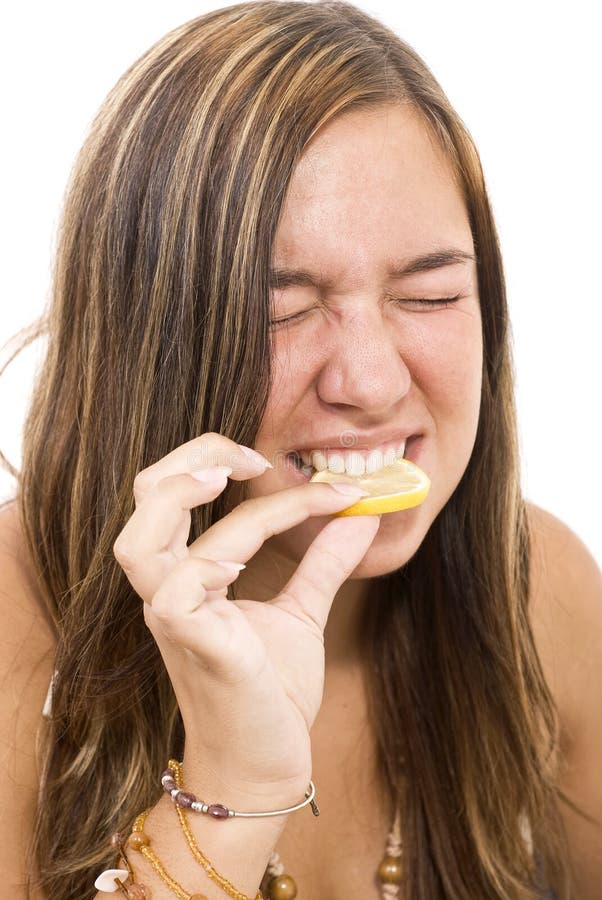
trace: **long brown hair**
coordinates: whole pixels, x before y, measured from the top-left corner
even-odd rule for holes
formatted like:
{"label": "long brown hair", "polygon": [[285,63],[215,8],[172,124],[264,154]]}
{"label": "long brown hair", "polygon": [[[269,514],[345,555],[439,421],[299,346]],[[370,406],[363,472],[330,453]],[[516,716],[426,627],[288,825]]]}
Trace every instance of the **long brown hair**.
{"label": "long brown hair", "polygon": [[[484,347],[482,400],[475,448],[462,480],[407,566],[373,582],[377,601],[366,608],[366,654],[382,785],[401,810],[405,860],[403,894],[413,900],[524,899],[535,896],[535,877],[520,823],[528,821],[544,867],[562,898],[569,896],[564,838],[556,810],[559,733],[558,716],[541,670],[529,623],[529,537],[520,484],[509,325],[499,244],[477,151],[438,83],[415,51],[379,22],[345,2],[267,2],[242,3],[198,17],[162,38],[124,74],[101,107],[73,169],[62,213],[51,300],[42,324],[49,341],[25,422],[18,500],[31,555],[57,636],[56,681],[33,851],[41,886],[53,900],[92,898],[94,876],[112,857],[108,837],[158,798],[157,774],[184,745],[182,724],[165,667],[143,620],[141,604],[111,552],[114,542],[133,510],[132,486],[136,473],[195,436],[212,430],[252,446],[269,393],[271,379],[268,270],[279,213],[295,163],[316,131],[341,113],[397,101],[413,107],[447,153],[465,198],[477,255]],[[214,523],[226,509],[228,494],[192,513],[192,539]]]}

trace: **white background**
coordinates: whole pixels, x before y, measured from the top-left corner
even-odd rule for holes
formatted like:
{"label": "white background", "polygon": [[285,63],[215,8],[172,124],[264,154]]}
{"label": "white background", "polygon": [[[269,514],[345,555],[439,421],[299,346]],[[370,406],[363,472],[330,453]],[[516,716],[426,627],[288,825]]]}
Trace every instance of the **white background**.
{"label": "white background", "polygon": [[[570,3],[425,0],[396,3],[359,1],[357,5],[393,28],[422,55],[471,132],[480,153],[502,243],[514,333],[524,491],[528,498],[567,522],[602,562],[600,453],[601,259],[601,177],[599,29],[595,2],[580,0]],[[59,0],[9,5],[3,14],[4,34],[0,83],[4,136],[1,144],[3,293],[0,309],[0,346],[38,315],[46,300],[55,229],[69,171],[93,115],[116,80],[135,59],[167,31],[226,2],[110,0],[95,5]],[[18,357],[0,379],[0,448],[19,468],[21,424],[35,365],[45,343],[39,342]],[[0,474],[0,500],[14,494],[14,480],[5,473]]]}

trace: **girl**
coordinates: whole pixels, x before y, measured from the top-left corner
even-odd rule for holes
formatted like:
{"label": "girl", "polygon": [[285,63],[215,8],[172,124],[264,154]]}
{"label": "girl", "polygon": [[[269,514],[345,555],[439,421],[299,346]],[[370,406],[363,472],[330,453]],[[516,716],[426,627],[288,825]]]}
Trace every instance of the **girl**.
{"label": "girl", "polygon": [[[2,515],[5,621],[3,718],[8,778],[4,780],[2,831],[10,896],[71,900],[96,897],[260,897],[316,900],[600,898],[602,787],[597,763],[602,722],[595,684],[602,672],[600,582],[594,560],[567,527],[521,497],[508,321],[501,257],[478,154],[464,126],[426,65],[409,46],[370,16],[343,2],[250,2],[208,13],[165,36],[126,72],[101,108],[75,167],[65,205],[48,323],[49,347],[26,421],[18,496]],[[428,473],[432,488],[422,505],[381,515],[334,516],[359,500],[345,476],[375,470],[403,455]],[[340,485],[309,481],[314,467],[341,474]]]}

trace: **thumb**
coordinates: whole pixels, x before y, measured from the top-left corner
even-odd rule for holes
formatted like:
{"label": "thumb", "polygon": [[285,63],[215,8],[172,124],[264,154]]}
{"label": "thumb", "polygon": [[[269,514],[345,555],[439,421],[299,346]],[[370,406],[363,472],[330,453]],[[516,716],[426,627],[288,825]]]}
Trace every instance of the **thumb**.
{"label": "thumb", "polygon": [[352,573],[363,558],[377,533],[380,523],[380,515],[335,518],[326,525],[314,540],[306,552],[297,569],[278,596],[273,602],[295,614],[310,618],[323,633],[335,594],[341,585]]}

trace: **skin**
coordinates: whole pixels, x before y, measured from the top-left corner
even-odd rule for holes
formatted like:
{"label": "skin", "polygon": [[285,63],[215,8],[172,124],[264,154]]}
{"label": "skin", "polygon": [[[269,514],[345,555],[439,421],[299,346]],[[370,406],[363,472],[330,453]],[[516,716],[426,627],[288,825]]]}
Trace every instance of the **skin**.
{"label": "skin", "polygon": [[[302,318],[273,330],[273,388],[255,445],[276,467],[248,483],[250,496],[262,496],[295,483],[284,452],[296,447],[324,445],[321,436],[361,432],[395,433],[413,424],[425,438],[419,464],[432,480],[431,492],[422,506],[382,516],[378,534],[360,564],[337,593],[326,628],[327,661],[345,662],[356,657],[357,618],[368,591],[369,579],[395,570],[412,558],[435,519],[458,484],[471,456],[477,429],[481,389],[482,341],[476,262],[467,261],[400,278],[387,276],[392,263],[450,246],[474,255],[474,246],[464,202],[447,160],[413,110],[398,104],[344,115],[316,134],[295,169],[282,210],[273,250],[273,267],[300,269],[322,277],[319,286],[288,286],[272,291],[273,319],[310,311]],[[282,587],[328,519],[315,516],[284,533],[273,536],[249,564],[236,583],[241,595],[266,600]],[[462,298],[446,307],[422,307],[411,299],[453,297],[458,293]]]}

